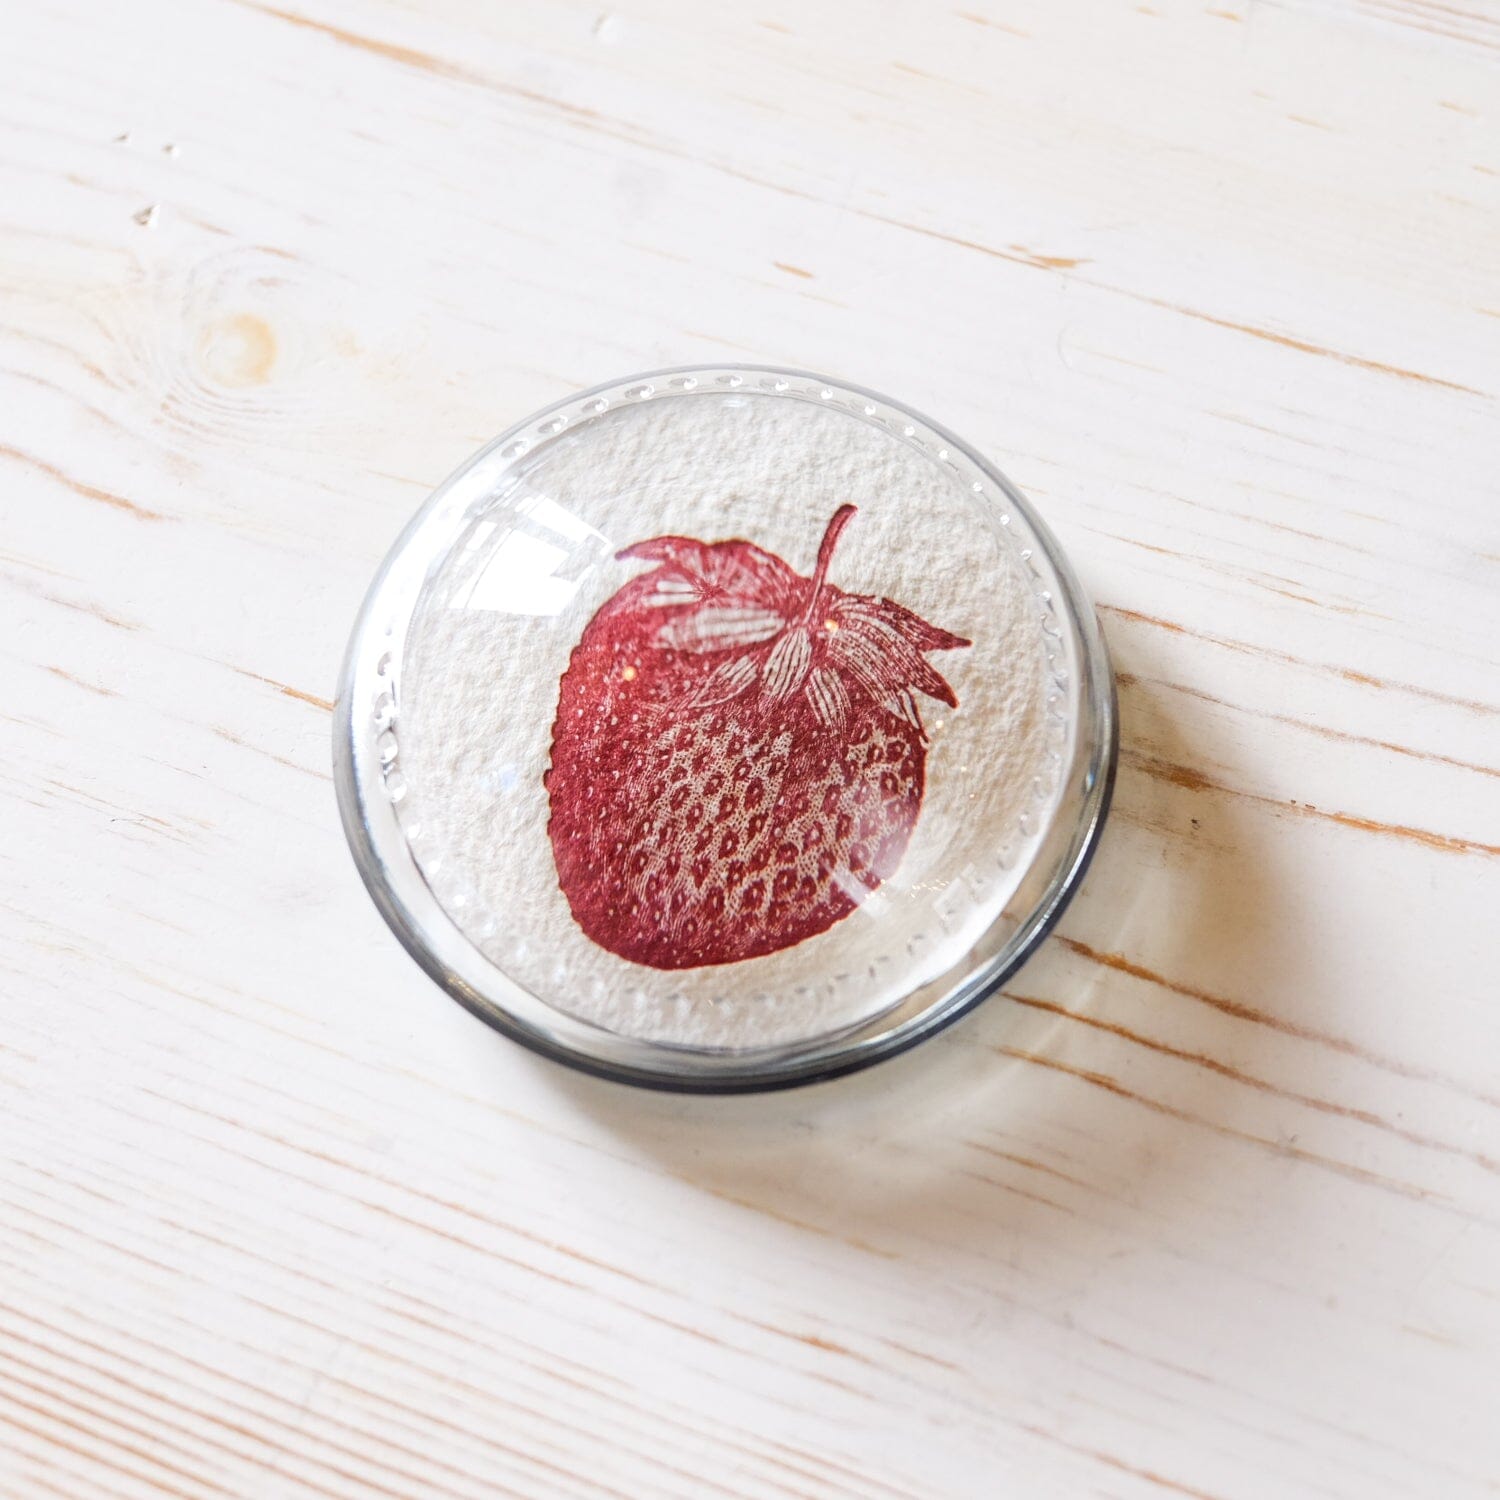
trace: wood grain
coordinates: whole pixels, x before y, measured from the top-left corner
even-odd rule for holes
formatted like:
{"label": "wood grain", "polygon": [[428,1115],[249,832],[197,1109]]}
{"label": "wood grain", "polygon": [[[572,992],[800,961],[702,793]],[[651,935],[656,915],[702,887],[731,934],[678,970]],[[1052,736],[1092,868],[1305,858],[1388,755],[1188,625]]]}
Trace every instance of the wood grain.
{"label": "wood grain", "polygon": [[[1500,1097],[1495,922],[1500,893],[1500,517],[1494,460],[1500,392],[1500,9],[1470,0],[828,3],[151,0],[126,8],[64,0],[11,10],[0,55],[0,590],[6,839],[0,845],[0,1490],[7,1496],[527,1497],[1468,1496],[1500,1490]],[[972,438],[1033,495],[1085,576],[1120,666],[1124,748],[1115,817],[1059,936],[983,1011],[917,1053],[847,1082],[769,1099],[670,1100],[585,1081],[519,1054],[436,992],[398,950],[353,876],[328,785],[329,702],[348,626],[377,561],[422,496],[484,438],[552,398],[640,367],[727,358],[795,364],[889,390]]]}

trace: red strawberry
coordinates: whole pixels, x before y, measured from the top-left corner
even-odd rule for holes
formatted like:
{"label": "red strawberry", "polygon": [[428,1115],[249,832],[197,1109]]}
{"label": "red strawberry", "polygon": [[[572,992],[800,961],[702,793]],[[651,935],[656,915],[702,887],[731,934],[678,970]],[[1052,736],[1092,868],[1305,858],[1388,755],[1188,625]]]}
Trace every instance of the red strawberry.
{"label": "red strawberry", "polygon": [[744,539],[708,544],[674,535],[637,543],[617,555],[658,564],[621,587],[590,620],[561,681],[549,769],[550,833],[560,886],[585,934],[622,958],[666,970],[732,962],[782,950],[832,927],[897,868],[913,831],[924,792],[926,740],[915,697],[919,692],[956,708],[956,696],[922,653],[970,645],[890,600],[844,592],[825,581],[835,546],[856,507],[844,504],[827,524],[811,579]]}

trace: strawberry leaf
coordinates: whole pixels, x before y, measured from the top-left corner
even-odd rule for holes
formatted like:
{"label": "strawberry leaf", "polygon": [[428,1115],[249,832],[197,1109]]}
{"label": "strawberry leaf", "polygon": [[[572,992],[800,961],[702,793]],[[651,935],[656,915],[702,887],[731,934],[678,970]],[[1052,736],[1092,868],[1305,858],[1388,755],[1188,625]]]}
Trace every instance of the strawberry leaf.
{"label": "strawberry leaf", "polygon": [[665,648],[699,654],[748,649],[775,638],[804,601],[806,584],[782,560],[743,540],[707,544],[679,536],[664,536],[626,547],[616,555],[623,560],[645,559],[662,565],[638,579],[638,602],[646,607],[673,611],[656,632],[658,643]]}
{"label": "strawberry leaf", "polygon": [[758,683],[761,707],[795,698],[805,702],[825,728],[845,722],[856,694],[921,731],[917,693],[955,707],[958,701],[950,685],[925,658],[925,653],[967,647],[970,641],[934,626],[888,598],[849,594],[826,582],[834,544],[855,510],[841,506],[826,531],[813,578],[802,577],[778,557],[743,539],[708,543],[672,534],[624,548],[617,557],[659,564],[635,581],[635,603],[663,613],[654,638],[663,649],[723,658],[678,707],[709,707],[740,698]]}
{"label": "strawberry leaf", "polygon": [[632,545],[615,554],[621,560],[643,559],[663,564],[656,574],[645,574],[644,578],[658,578],[658,585],[674,577],[693,586],[693,601],[762,609],[788,616],[802,603],[806,583],[782,560],[746,541],[738,540],[707,544],[679,536],[663,536]]}
{"label": "strawberry leaf", "polygon": [[958,703],[955,694],[944,678],[925,660],[924,651],[966,648],[970,641],[932,626],[910,611],[885,599],[840,594],[830,602],[824,627],[829,631],[829,659],[848,674],[875,702],[888,706],[901,694],[916,691],[954,707]]}

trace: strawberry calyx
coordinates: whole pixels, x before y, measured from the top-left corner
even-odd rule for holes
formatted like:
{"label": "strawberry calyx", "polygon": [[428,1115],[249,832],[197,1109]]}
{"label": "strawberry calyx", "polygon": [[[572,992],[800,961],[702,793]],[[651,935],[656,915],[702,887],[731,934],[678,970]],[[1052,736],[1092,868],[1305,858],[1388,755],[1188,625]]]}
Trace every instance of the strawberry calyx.
{"label": "strawberry calyx", "polygon": [[636,603],[663,613],[654,633],[658,648],[720,658],[672,707],[683,712],[741,700],[764,714],[800,701],[826,729],[843,724],[857,701],[872,702],[906,722],[926,740],[916,694],[957,707],[954,690],[926,659],[924,653],[968,647],[971,641],[934,626],[890,599],[848,593],[826,582],[838,540],[858,511],[847,503],[837,509],[824,530],[812,578],[803,578],[777,557],[742,539],[709,544],[679,536],[662,536],[622,549],[616,557],[660,564],[637,580]]}

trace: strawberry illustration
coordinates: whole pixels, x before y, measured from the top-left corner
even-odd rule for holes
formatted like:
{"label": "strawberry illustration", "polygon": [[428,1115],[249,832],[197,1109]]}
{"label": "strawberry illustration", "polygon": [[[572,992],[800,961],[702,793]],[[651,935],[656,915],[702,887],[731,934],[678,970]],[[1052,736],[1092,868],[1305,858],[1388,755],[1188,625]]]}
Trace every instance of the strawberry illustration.
{"label": "strawberry illustration", "polygon": [[549,828],[559,882],[576,921],[592,940],[625,959],[664,970],[723,964],[772,953],[819,934],[841,920],[897,869],[915,826],[924,793],[926,741],[917,694],[957,707],[956,696],[924,654],[970,645],[891,600],[846,592],[826,581],[835,546],[857,509],[846,503],[829,520],[810,579],[746,539],[706,543],[677,535],[627,546],[617,557],[656,565],[623,586],[592,616],[561,680],[548,772]]}

